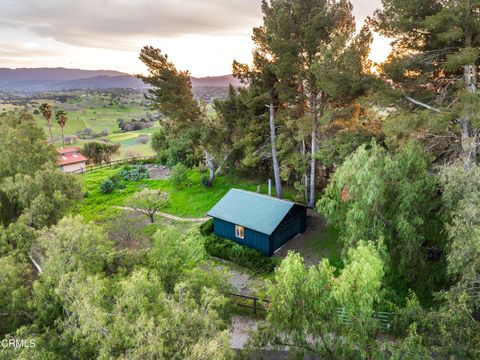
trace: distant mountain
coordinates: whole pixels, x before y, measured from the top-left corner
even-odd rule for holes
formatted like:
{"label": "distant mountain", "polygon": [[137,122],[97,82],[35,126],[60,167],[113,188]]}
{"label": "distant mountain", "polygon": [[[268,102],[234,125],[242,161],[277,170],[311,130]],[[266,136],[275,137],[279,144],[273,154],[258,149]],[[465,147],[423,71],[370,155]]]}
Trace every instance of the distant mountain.
{"label": "distant mountain", "polygon": [[225,76],[207,77],[199,78],[191,77],[192,87],[227,87],[231,84],[232,86],[237,87],[242,86],[239,80],[231,75],[223,75]]}
{"label": "distant mountain", "polygon": [[119,71],[101,70],[85,70],[61,68],[18,68],[14,69],[4,68],[0,68],[0,81],[54,81],[65,81],[89,78],[100,76],[115,76],[128,75]]}
{"label": "distant mountain", "polygon": [[[131,75],[117,71],[103,70],[86,70],[59,68],[20,68],[16,69],[0,68],[0,90],[7,91],[22,91],[29,92],[70,90],[79,89],[107,89],[122,88],[145,89],[146,85],[140,80]],[[201,88],[205,87],[214,88],[218,87],[223,88],[228,87],[230,83],[234,86],[241,86],[240,82],[231,75],[223,76],[199,78],[192,77],[192,88]]]}

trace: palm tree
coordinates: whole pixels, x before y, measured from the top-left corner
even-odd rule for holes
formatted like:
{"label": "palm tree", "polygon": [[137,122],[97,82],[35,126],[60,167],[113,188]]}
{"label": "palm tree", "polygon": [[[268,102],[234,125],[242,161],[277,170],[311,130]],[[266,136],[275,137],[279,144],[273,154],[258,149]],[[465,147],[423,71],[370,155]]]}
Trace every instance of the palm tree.
{"label": "palm tree", "polygon": [[68,119],[67,116],[67,112],[66,112],[63,110],[58,110],[55,115],[57,123],[61,128],[62,134],[62,147],[63,149],[65,145],[64,136],[64,128],[66,124]]}
{"label": "palm tree", "polygon": [[46,119],[50,135],[50,141],[53,145],[54,141],[52,131],[51,120],[52,114],[52,110],[51,106],[47,103],[44,103],[40,105],[39,110],[44,118]]}

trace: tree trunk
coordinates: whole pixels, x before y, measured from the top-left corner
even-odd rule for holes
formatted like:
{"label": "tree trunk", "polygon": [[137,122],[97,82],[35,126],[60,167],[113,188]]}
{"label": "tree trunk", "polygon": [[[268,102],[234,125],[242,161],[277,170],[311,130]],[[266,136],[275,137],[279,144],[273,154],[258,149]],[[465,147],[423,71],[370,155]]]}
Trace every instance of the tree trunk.
{"label": "tree trunk", "polygon": [[154,218],[155,212],[153,213],[148,213],[149,218],[152,224],[155,222]]}
{"label": "tree trunk", "polygon": [[62,148],[66,147],[65,146],[64,137],[64,128],[62,125],[61,129],[62,135]]}
{"label": "tree trunk", "polygon": [[213,183],[215,178],[215,166],[213,160],[213,158],[210,153],[206,150],[204,150],[205,156],[205,163],[209,169],[209,177],[208,184],[206,184],[210,187]]}
{"label": "tree trunk", "polygon": [[[464,167],[467,171],[475,167],[477,162],[478,134],[478,129],[475,128],[471,122],[471,117],[473,114],[460,119],[462,152]],[[467,92],[471,93],[475,93],[477,90],[478,70],[475,64],[471,64],[464,67],[464,79]]]}
{"label": "tree trunk", "polygon": [[[475,167],[477,162],[478,134],[478,129],[473,126],[471,119],[474,114],[469,114],[460,120],[461,134],[462,151],[464,167],[467,171]],[[464,79],[466,91],[469,93],[476,93],[477,89],[478,73],[478,69],[476,64],[471,64],[464,66]],[[467,27],[465,34],[465,47],[468,48],[472,47],[472,43],[473,37],[471,28]],[[467,1],[467,19],[472,17],[471,1]]]}
{"label": "tree trunk", "polygon": [[274,105],[272,102],[269,106],[270,113],[269,120],[270,130],[271,146],[272,158],[274,174],[276,193],[276,198],[282,198],[282,186],[280,174],[280,169],[279,162],[277,157],[276,140],[275,117],[275,112]]}
{"label": "tree trunk", "polygon": [[316,179],[316,163],[317,141],[318,113],[317,110],[317,94],[314,92],[312,92],[311,105],[312,109],[312,119],[311,140],[311,144],[310,175],[310,184],[309,199],[308,204],[311,208],[315,206],[315,201]]}
{"label": "tree trunk", "polygon": [[223,166],[227,160],[230,154],[229,152],[227,155],[225,155],[222,162],[215,171],[214,176],[215,174],[215,177],[219,175],[221,173]]}
{"label": "tree trunk", "polygon": [[54,144],[54,140],[53,136],[52,129],[50,121],[47,122],[47,123],[50,135],[50,140],[51,144]]}
{"label": "tree trunk", "polygon": [[[302,182],[304,186],[304,190],[305,202],[307,205],[309,200],[308,193],[309,193],[308,186],[309,186],[308,181],[308,175],[305,169],[305,173],[304,171]],[[305,139],[302,139],[302,157],[305,158],[306,158],[306,146]]]}

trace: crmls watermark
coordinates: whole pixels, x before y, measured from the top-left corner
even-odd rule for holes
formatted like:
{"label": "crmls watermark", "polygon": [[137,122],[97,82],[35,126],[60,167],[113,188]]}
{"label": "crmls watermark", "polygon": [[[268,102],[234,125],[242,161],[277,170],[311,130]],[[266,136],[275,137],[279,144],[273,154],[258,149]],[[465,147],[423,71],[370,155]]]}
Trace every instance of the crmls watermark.
{"label": "crmls watermark", "polygon": [[8,339],[4,339],[0,341],[0,348],[33,348],[37,345],[35,343],[35,339],[22,339],[10,338]]}

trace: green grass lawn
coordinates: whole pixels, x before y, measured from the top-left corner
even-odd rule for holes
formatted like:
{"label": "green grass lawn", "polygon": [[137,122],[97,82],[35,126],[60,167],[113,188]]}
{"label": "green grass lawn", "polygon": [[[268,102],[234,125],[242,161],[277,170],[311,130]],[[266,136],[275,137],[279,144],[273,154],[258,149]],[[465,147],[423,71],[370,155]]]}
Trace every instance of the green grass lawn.
{"label": "green grass lawn", "polygon": [[339,241],[339,232],[333,226],[327,226],[320,229],[320,231],[308,234],[304,245],[300,250],[302,254],[308,254],[316,259],[328,258],[332,265],[342,268],[343,265],[341,253],[343,244]]}
{"label": "green grass lawn", "polygon": [[[94,171],[83,175],[79,175],[86,197],[82,199],[76,210],[88,220],[93,220],[111,215],[115,210],[114,206],[123,206],[131,195],[145,188],[160,189],[168,192],[170,196],[170,203],[162,210],[170,214],[182,217],[204,217],[210,208],[232,188],[256,191],[259,181],[234,178],[223,176],[217,177],[212,187],[206,189],[200,182],[201,173],[192,169],[189,173],[189,186],[177,187],[169,180],[141,180],[137,182],[126,182],[126,187],[122,190],[116,189],[112,194],[102,194],[98,189],[102,181],[120,171],[120,168],[113,168]],[[262,193],[267,193],[267,188],[265,184],[261,188]]]}

